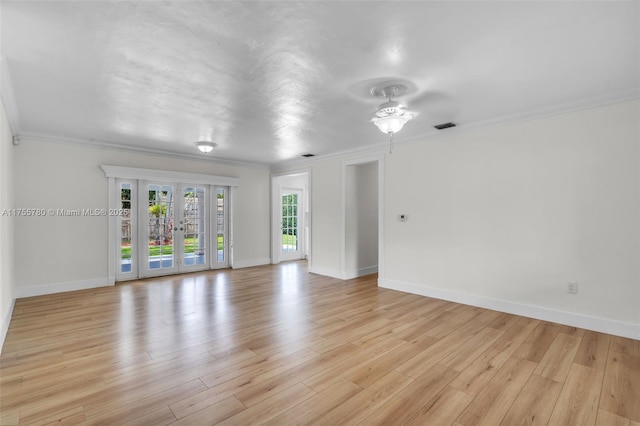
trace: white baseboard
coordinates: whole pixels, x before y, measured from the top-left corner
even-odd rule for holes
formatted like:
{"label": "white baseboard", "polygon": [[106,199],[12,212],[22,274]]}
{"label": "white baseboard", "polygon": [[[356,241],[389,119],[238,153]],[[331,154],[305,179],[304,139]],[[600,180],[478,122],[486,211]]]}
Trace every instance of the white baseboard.
{"label": "white baseboard", "polygon": [[346,271],[344,275],[343,274],[344,279],[351,279],[367,275],[373,274],[378,272],[378,266],[377,265],[358,269],[349,271]]}
{"label": "white baseboard", "polygon": [[326,276],[339,279],[343,279],[343,275],[340,270],[335,270],[327,268],[318,267],[316,266],[310,265],[308,269],[310,273]]}
{"label": "white baseboard", "polygon": [[9,327],[12,316],[13,311],[15,304],[15,299],[13,299],[7,311],[4,316],[2,323],[2,328],[0,331],[0,355],[2,352],[3,346]]}
{"label": "white baseboard", "polygon": [[62,282],[28,286],[17,286],[16,291],[16,298],[23,298],[57,293],[95,288],[108,286],[112,285],[108,277],[98,278],[67,282]]}
{"label": "white baseboard", "polygon": [[362,268],[355,270],[346,271],[342,271],[310,265],[309,268],[309,272],[313,273],[343,280],[347,280],[379,272],[378,271],[378,266],[373,266]]}
{"label": "white baseboard", "polygon": [[536,306],[453,291],[416,284],[384,279],[379,279],[377,284],[381,287],[453,302],[474,306],[561,324],[619,336],[633,339],[640,340],[640,324],[636,324],[580,314]]}
{"label": "white baseboard", "polygon": [[269,258],[262,258],[258,259],[254,259],[239,261],[234,261],[232,267],[234,269],[244,268],[271,264],[271,259]]}

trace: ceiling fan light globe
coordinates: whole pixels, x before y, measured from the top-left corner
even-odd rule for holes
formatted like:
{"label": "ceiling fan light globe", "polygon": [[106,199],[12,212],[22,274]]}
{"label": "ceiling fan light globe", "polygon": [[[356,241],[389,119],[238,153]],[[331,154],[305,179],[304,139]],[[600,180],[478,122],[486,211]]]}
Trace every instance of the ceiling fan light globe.
{"label": "ceiling fan light globe", "polygon": [[400,115],[396,116],[373,117],[372,121],[378,128],[382,133],[389,134],[394,134],[401,130],[410,117],[406,115]]}

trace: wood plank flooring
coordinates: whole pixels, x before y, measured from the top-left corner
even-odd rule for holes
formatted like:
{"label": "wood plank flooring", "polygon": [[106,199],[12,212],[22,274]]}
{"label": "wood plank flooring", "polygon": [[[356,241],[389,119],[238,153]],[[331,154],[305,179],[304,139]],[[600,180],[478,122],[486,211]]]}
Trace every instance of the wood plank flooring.
{"label": "wood plank flooring", "polygon": [[307,273],[305,261],[243,269],[215,271],[123,283],[110,287],[17,300],[0,362],[0,425],[78,424],[87,425],[247,425],[254,424],[373,425],[377,424],[452,425],[615,425],[640,426],[640,342],[604,334],[379,288],[376,275],[343,281]]}

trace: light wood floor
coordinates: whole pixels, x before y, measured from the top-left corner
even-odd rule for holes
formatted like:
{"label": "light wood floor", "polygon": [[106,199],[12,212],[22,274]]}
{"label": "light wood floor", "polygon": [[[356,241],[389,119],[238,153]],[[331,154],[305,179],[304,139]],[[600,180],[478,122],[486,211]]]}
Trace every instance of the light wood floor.
{"label": "light wood floor", "polygon": [[345,282],[307,273],[304,261],[271,266],[211,272],[125,283],[112,287],[17,300],[0,364],[0,424],[96,424],[113,425],[218,424],[322,424],[517,425],[640,425],[640,345],[638,341],[378,288],[375,275]]}

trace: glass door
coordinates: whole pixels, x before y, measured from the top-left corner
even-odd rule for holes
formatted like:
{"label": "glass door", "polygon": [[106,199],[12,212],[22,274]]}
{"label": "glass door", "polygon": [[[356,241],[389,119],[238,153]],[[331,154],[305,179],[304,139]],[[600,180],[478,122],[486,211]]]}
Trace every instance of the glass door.
{"label": "glass door", "polygon": [[117,209],[117,214],[115,214],[117,238],[116,247],[117,252],[116,278],[119,281],[138,278],[137,268],[138,262],[137,244],[136,209],[136,198],[137,181],[133,180],[116,179],[117,198],[118,202]]}
{"label": "glass door", "polygon": [[181,187],[181,198],[182,208],[178,218],[178,224],[174,226],[174,230],[176,237],[180,240],[179,247],[180,258],[179,267],[179,272],[183,272],[207,269],[209,264],[208,257],[209,235],[207,199],[208,186],[200,186],[194,185]]}
{"label": "glass door", "polygon": [[228,218],[229,204],[229,188],[222,186],[213,186],[213,198],[212,208],[215,213],[215,229],[214,238],[215,250],[213,255],[211,264],[212,268],[223,268],[229,266],[229,222]]}
{"label": "glass door", "polygon": [[230,263],[229,187],[204,184],[184,184],[176,182],[162,182],[128,179],[115,179],[116,207],[119,213],[115,215],[113,236],[116,240],[115,249],[115,277],[118,281],[227,267]]}
{"label": "glass door", "polygon": [[147,242],[142,244],[139,251],[143,266],[144,276],[152,276],[169,274],[178,272],[178,263],[176,259],[176,252],[180,245],[176,246],[174,239],[174,233],[184,226],[177,227],[175,220],[174,198],[175,184],[166,184],[143,182],[140,198],[140,205],[144,207],[139,211],[144,234],[140,241]]}
{"label": "glass door", "polygon": [[280,260],[293,260],[302,258],[302,233],[300,232],[301,226],[301,211],[302,191],[298,189],[287,190],[282,189],[281,194],[281,234],[282,242],[280,245],[281,249]]}
{"label": "glass door", "polygon": [[140,241],[146,241],[146,245],[139,250],[142,263],[142,276],[156,276],[208,269],[210,264],[209,256],[210,238],[209,228],[208,185],[193,185],[173,183],[145,182],[140,183],[143,189],[139,204],[145,206],[144,211],[140,211],[141,223],[145,223]]}

